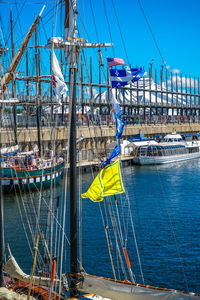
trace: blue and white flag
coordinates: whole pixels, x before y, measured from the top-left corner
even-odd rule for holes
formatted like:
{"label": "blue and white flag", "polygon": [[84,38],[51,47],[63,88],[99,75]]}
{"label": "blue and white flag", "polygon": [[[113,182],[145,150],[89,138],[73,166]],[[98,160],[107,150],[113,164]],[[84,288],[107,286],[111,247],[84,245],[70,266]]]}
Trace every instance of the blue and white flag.
{"label": "blue and white flag", "polygon": [[118,117],[115,115],[116,121],[116,133],[115,137],[118,139],[120,139],[122,135],[123,131],[123,129],[125,125],[126,124],[124,120],[122,120]]}
{"label": "blue and white flag", "polygon": [[120,117],[123,111],[121,107],[120,106],[120,105],[113,93],[112,88],[109,92],[112,106],[114,114],[118,117]]}
{"label": "blue and white flag", "polygon": [[117,144],[114,149],[112,153],[108,159],[104,162],[102,164],[103,168],[104,167],[108,164],[110,163],[111,159],[117,156],[121,153],[121,150],[119,140],[117,140]]}
{"label": "blue and white flag", "polygon": [[110,69],[110,74],[111,78],[112,88],[116,87],[120,87],[125,86],[133,82],[137,81],[144,76],[146,72],[141,68],[134,68],[132,69],[119,69],[121,70]]}

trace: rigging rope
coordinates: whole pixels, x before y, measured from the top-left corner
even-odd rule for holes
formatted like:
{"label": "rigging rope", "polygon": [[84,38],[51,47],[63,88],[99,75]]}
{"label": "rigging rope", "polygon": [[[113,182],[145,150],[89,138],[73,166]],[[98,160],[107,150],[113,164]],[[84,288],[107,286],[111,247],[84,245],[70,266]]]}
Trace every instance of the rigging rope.
{"label": "rigging rope", "polygon": [[95,30],[98,43],[99,41],[99,40],[97,28],[95,18],[94,12],[92,4],[92,1],[90,0],[90,5],[93,19]]}
{"label": "rigging rope", "polygon": [[[113,41],[111,32],[109,20],[106,7],[105,2],[105,0],[103,0],[104,9],[106,17],[108,28],[111,41],[112,44],[113,42]],[[115,56],[115,54],[114,47],[112,47],[113,55],[114,58]]]}
{"label": "rigging rope", "polygon": [[[116,221],[114,217],[112,204],[111,203],[110,196],[108,199],[108,208],[109,212],[112,225],[115,238],[116,247],[119,257],[121,264],[122,272],[125,280],[127,280],[127,276],[122,257],[119,245],[117,235],[116,225]],[[123,248],[123,245],[122,246]]]}
{"label": "rigging rope", "polygon": [[[105,223],[102,210],[101,205],[99,202],[99,207],[101,215],[102,221],[104,227],[107,243],[110,259],[113,273],[113,275],[115,280],[117,279],[116,277],[115,266],[114,268],[114,263],[112,255],[112,246],[111,241],[109,237],[109,227],[108,223]],[[105,206],[104,204],[104,208],[105,210]]]}
{"label": "rigging rope", "polygon": [[151,27],[146,15],[140,0],[138,0],[138,3],[139,5],[143,15],[149,28],[151,34],[156,46],[160,56],[162,60],[162,63],[165,64],[165,61],[161,51],[159,47],[158,43]]}
{"label": "rigging rope", "polygon": [[13,30],[16,24],[18,19],[19,25],[19,26],[21,33],[21,38],[23,36],[22,29],[21,25],[20,18],[19,18],[24,6],[27,1],[28,0],[24,0],[24,2],[19,13],[18,8],[16,0],[15,0],[15,4],[17,13],[17,18],[14,24],[13,28]]}
{"label": "rigging rope", "polygon": [[127,51],[124,39],[122,33],[120,24],[117,14],[116,9],[114,3],[114,1],[112,0],[113,9],[114,11],[118,26],[119,30],[123,45],[127,61],[130,66],[130,63],[128,57]]}
{"label": "rigging rope", "polygon": [[163,182],[162,182],[160,174],[157,166],[156,165],[156,169],[157,171],[158,177],[160,184],[165,206],[168,220],[168,222],[173,239],[174,239],[177,252],[179,260],[180,261],[183,275],[187,290],[189,293],[189,289],[187,277],[184,269],[183,258],[182,258],[180,249],[176,236],[173,226],[172,218],[171,218],[167,204],[166,198],[166,194],[164,190]]}

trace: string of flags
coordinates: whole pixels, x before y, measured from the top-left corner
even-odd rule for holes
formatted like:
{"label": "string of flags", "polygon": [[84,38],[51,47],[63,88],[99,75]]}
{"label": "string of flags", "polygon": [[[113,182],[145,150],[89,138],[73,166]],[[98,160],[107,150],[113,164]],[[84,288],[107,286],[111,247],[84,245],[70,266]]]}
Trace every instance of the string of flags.
{"label": "string of flags", "polygon": [[[140,66],[139,68],[135,68],[117,69],[110,69],[110,76],[111,80],[112,88],[125,86],[131,83],[133,83],[137,81],[143,77],[146,73]],[[123,65],[125,64],[123,59],[117,58],[107,58],[107,63],[109,68],[110,67],[118,65]]]}
{"label": "string of flags", "polygon": [[[122,111],[120,105],[114,95],[112,89],[110,89],[109,94],[115,118],[116,124],[116,135],[117,143],[114,149],[111,154],[107,160],[102,162],[102,166],[103,168],[96,177],[89,188],[86,193],[81,194],[81,198],[88,198],[94,202],[98,202],[103,200],[105,196],[115,195],[117,194],[124,193],[124,189],[121,174],[119,159],[118,159],[111,164],[111,160],[119,155],[121,151],[119,139],[121,138],[125,124],[125,120],[121,119]],[[110,76],[111,80],[112,88],[117,87],[121,87],[131,83],[139,80],[145,75],[145,71],[141,68],[135,68],[131,69],[122,69],[120,70],[110,69]],[[119,65],[125,65],[124,60],[119,58],[107,58],[108,67]]]}
{"label": "string of flags", "polygon": [[[140,79],[144,76],[146,72],[141,68],[133,68],[131,69],[119,69],[121,70],[110,69],[110,76],[111,80],[112,88],[117,87],[124,86]],[[117,143],[113,151],[108,159],[104,162],[102,162],[102,166],[105,167],[108,163],[109,165],[110,161],[121,153],[120,143],[119,140],[122,136],[124,127],[126,123],[122,118],[121,120],[122,110],[120,106],[120,105],[114,95],[112,89],[109,92],[110,100],[111,98],[111,103],[113,108],[113,112],[115,117],[116,125],[116,134],[115,136],[117,140]],[[107,58],[108,67],[110,67],[118,65],[125,65],[125,63],[123,59],[119,58]]]}

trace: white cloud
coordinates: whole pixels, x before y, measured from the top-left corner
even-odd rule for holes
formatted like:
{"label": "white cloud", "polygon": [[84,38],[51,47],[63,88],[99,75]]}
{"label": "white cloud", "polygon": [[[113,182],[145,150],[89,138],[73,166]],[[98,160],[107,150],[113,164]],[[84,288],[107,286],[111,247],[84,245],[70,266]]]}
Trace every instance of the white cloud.
{"label": "white cloud", "polygon": [[[192,89],[195,85],[196,89],[198,86],[198,80],[194,79],[195,78],[182,77],[182,79],[181,78],[181,76],[172,76],[172,81],[175,86],[176,82],[177,82],[178,87],[181,87],[181,80],[182,80],[182,88],[185,88],[187,85],[187,88],[189,88],[191,84]],[[168,80],[168,85],[171,86],[171,79]]]}
{"label": "white cloud", "polygon": [[174,68],[175,69],[171,69],[171,71],[173,74],[177,74],[182,72],[178,69]]}

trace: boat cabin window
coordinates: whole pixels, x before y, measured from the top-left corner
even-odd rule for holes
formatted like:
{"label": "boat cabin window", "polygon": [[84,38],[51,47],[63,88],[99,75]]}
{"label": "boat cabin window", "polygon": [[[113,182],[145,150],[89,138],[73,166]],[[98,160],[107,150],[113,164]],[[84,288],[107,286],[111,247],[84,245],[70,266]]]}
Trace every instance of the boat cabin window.
{"label": "boat cabin window", "polygon": [[180,138],[166,138],[165,137],[164,142],[179,142],[184,141]]}
{"label": "boat cabin window", "polygon": [[154,146],[149,146],[143,147],[145,146],[140,147],[140,151],[138,151],[138,155],[143,156],[167,156],[184,154],[189,152],[190,153],[192,152],[190,151],[198,152],[197,149],[199,147],[196,147],[196,150],[193,146],[190,150],[183,145],[178,145],[162,146],[152,145]]}

